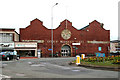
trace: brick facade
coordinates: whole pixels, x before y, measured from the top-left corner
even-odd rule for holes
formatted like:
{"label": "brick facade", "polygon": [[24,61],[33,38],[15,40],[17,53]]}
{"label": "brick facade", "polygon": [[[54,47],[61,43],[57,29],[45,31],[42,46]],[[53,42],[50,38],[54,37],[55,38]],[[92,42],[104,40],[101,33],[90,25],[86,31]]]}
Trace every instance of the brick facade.
{"label": "brick facade", "polygon": [[[110,30],[106,30],[103,28],[103,24],[102,24],[95,20],[93,22],[89,23],[89,25],[79,30],[75,28],[72,26],[72,22],[68,21],[69,20],[65,20],[60,23],[60,26],[53,30],[53,41],[54,54],[59,53],[59,56],[61,56],[61,50],[62,46],[66,45],[70,46],[71,50],[71,56],[75,56],[75,49],[73,47],[72,43],[80,43],[80,45],[75,46],[79,49],[76,50],[76,54],[78,54],[83,53],[87,55],[90,54],[94,54],[98,52],[101,53],[105,53],[107,55],[109,51],[110,41]],[[43,22],[37,19],[36,19],[32,21],[28,27],[24,28],[20,28],[20,41],[37,41],[38,43],[38,49],[41,49],[42,51],[42,56],[46,56],[46,57],[50,56],[51,53],[52,52],[47,49],[51,49],[51,29],[47,29],[44,25],[43,27]],[[61,32],[67,28],[71,33],[71,37],[67,40],[66,40],[61,37]],[[98,47],[101,47],[101,51],[98,50]]]}

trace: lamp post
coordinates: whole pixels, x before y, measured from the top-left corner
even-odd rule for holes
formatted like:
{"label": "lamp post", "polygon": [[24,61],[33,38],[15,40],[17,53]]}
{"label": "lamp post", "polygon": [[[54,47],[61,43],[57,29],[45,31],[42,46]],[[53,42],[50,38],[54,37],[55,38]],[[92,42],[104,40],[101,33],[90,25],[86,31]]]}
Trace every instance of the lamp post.
{"label": "lamp post", "polygon": [[53,58],[53,10],[54,6],[58,5],[58,3],[57,3],[51,7],[51,44],[52,52],[51,50],[52,56]]}
{"label": "lamp post", "polygon": [[[75,57],[76,55],[76,44],[75,46]],[[76,41],[76,38],[73,39]]]}

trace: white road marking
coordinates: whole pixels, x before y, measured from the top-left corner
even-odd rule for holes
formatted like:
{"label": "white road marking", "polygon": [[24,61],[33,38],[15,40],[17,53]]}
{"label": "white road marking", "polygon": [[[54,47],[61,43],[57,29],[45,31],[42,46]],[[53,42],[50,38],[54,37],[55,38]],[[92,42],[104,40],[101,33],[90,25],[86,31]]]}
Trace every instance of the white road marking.
{"label": "white road marking", "polygon": [[32,62],[28,62],[29,65],[34,64]]}
{"label": "white road marking", "polygon": [[[69,67],[63,66],[52,64],[50,65],[57,67],[64,69],[72,69]],[[49,63],[48,62],[48,64],[49,64]]]}
{"label": "white road marking", "polygon": [[24,76],[26,75],[22,73],[18,73],[15,75],[20,76]]}
{"label": "white road marking", "polygon": [[37,66],[44,67],[46,65],[38,64],[34,64],[30,66]]}
{"label": "white road marking", "polygon": [[75,72],[76,72],[81,70],[71,70]]}
{"label": "white road marking", "polygon": [[10,78],[12,77],[8,76],[0,74],[0,78]]}

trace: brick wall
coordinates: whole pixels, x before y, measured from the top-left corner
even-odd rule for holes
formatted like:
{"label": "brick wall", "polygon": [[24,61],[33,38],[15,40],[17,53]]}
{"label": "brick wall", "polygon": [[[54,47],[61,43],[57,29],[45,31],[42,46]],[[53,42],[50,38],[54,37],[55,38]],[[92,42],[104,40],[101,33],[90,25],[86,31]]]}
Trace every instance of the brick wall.
{"label": "brick wall", "polygon": [[[65,20],[60,23],[60,24],[57,28],[53,30],[54,36],[53,34],[54,39],[53,37],[54,43],[53,41],[54,45],[53,47],[54,49],[54,54],[61,51],[61,47],[64,45],[69,45],[71,48],[72,56],[74,56],[75,50],[73,48],[72,42],[73,43],[77,42],[78,44],[80,41],[81,45],[75,47],[79,48],[76,51],[77,54],[81,53],[85,53],[86,55],[89,54],[93,54],[97,52],[105,53],[107,56],[108,50],[109,45],[110,47],[109,41],[110,43],[110,31],[103,28],[103,24],[102,24],[95,20],[93,22],[89,23],[90,24],[82,29],[78,30],[77,29],[73,27],[71,22],[67,20]],[[51,48],[51,29],[47,29],[44,25],[43,27],[43,22],[37,19],[36,19],[32,21],[31,21],[30,25],[28,27],[24,28],[20,28],[20,41],[27,40],[44,40],[44,42],[42,43],[38,43],[38,49],[40,48],[42,51],[43,56],[50,56],[48,55],[52,52],[51,51],[47,50]],[[61,33],[65,28],[66,30],[66,21],[67,23],[67,29],[71,31],[71,35],[70,39],[66,40],[65,40],[61,37]],[[88,43],[88,41],[98,41],[98,43]],[[102,50],[100,51],[98,51],[98,47],[102,47]]]}

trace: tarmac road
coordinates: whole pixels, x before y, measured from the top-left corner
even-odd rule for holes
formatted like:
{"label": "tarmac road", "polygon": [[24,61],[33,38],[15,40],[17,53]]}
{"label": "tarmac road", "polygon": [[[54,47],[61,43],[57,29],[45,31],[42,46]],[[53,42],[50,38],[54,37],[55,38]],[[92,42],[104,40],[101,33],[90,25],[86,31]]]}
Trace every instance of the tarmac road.
{"label": "tarmac road", "polygon": [[22,59],[18,61],[3,61],[2,64],[2,74],[8,76],[12,78],[118,78],[118,72],[116,71],[111,71],[101,70],[89,69],[82,67],[68,65],[69,62],[75,59],[76,58],[71,57],[69,58],[48,58],[32,59]]}

